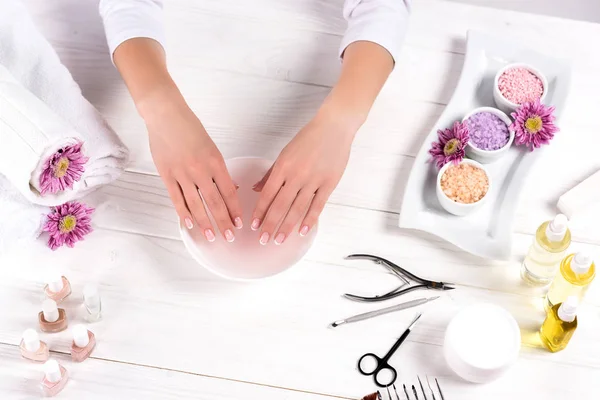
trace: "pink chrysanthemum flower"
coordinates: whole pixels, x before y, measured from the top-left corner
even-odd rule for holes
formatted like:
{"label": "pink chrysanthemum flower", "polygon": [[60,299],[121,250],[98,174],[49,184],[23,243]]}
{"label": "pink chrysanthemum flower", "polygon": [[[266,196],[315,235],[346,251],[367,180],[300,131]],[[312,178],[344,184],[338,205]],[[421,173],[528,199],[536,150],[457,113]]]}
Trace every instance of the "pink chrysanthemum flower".
{"label": "pink chrysanthemum flower", "polygon": [[43,170],[40,177],[41,196],[50,193],[55,193],[72,188],[75,182],[80,180],[85,170],[85,163],[90,159],[83,154],[82,147],[82,143],[67,146],[59,150],[46,160]]}
{"label": "pink chrysanthemum flower", "polygon": [[93,213],[94,209],[79,202],[69,202],[59,206],[52,207],[45,224],[43,230],[49,233],[50,237],[48,241],[48,245],[53,251],[65,244],[69,247],[73,247],[76,242],[82,240],[86,234],[92,232],[90,215]]}
{"label": "pink chrysanthemum flower", "polygon": [[438,141],[432,143],[429,153],[432,157],[431,161],[436,163],[436,166],[440,169],[450,161],[457,165],[465,156],[465,148],[469,140],[469,133],[466,124],[456,121],[450,129],[438,130]]}
{"label": "pink chrysanthemum flower", "polygon": [[553,138],[555,133],[559,131],[558,127],[554,124],[555,116],[553,115],[555,108],[551,106],[546,106],[537,101],[532,103],[528,102],[522,104],[516,111],[511,114],[514,120],[511,127],[515,132],[515,143],[518,145],[524,145],[530,148],[531,151],[548,143]]}

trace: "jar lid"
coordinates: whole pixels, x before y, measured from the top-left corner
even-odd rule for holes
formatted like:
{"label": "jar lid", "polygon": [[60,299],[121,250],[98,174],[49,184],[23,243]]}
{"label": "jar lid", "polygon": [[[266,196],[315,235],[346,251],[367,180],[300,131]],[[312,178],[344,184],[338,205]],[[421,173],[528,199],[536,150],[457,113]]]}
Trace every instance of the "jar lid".
{"label": "jar lid", "polygon": [[482,383],[489,382],[501,376],[517,359],[521,343],[521,337],[519,327],[516,321],[508,311],[496,305],[484,303],[470,306],[460,311],[451,321],[446,331],[444,345],[444,352],[447,363],[454,372],[464,379],[473,382]]}

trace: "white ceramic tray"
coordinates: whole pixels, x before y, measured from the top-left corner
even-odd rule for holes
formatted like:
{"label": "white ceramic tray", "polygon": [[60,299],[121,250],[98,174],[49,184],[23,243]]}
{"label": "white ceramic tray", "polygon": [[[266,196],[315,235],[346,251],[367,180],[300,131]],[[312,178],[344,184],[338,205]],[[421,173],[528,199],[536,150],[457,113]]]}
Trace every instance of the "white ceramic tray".
{"label": "white ceramic tray", "polygon": [[519,196],[526,177],[533,164],[545,152],[543,147],[531,152],[522,147],[513,147],[500,159],[486,166],[493,182],[487,203],[468,216],[458,217],[447,213],[438,202],[435,190],[437,170],[430,160],[429,150],[431,143],[437,139],[437,130],[451,126],[454,121],[459,121],[473,108],[485,106],[496,107],[493,98],[493,83],[496,72],[508,63],[523,62],[536,67],[548,78],[549,88],[545,103],[556,107],[557,121],[565,105],[570,84],[570,65],[566,61],[538,53],[521,45],[516,41],[506,41],[491,37],[479,32],[469,31],[467,35],[467,49],[461,76],[452,98],[432,130],[425,139],[417,155],[406,186],[399,221],[399,227],[424,231],[435,235],[470,253],[487,258],[503,260],[508,259],[511,253],[511,234]]}

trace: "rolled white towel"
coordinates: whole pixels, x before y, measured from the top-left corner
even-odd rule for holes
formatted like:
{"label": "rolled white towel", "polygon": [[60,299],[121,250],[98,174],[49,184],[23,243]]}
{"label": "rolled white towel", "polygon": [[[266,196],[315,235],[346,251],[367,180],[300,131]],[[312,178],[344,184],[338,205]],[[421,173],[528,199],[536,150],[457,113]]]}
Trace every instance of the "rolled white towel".
{"label": "rolled white towel", "polygon": [[[82,95],[80,89],[52,47],[36,28],[27,11],[21,3],[15,0],[0,0],[0,64],[5,68],[0,68],[0,122],[0,156],[0,171],[15,188],[30,202],[43,205],[57,205],[83,197],[90,191],[117,178],[125,166],[128,156],[127,149],[99,113]],[[81,144],[84,157],[88,158],[77,182],[73,182],[72,188],[53,193],[45,190],[40,179],[49,158],[56,154],[51,169],[61,175],[69,165],[69,159],[62,161],[59,152]],[[71,168],[80,169],[76,161],[70,163]]]}
{"label": "rolled white towel", "polygon": [[575,215],[586,211],[593,207],[600,211],[600,171],[598,171],[561,196],[558,201],[557,208],[570,219]]}
{"label": "rolled white towel", "polygon": [[50,211],[49,207],[33,204],[27,201],[24,196],[11,185],[4,176],[0,175],[0,255],[5,252],[17,246],[25,245],[32,242],[41,234],[47,215]]}

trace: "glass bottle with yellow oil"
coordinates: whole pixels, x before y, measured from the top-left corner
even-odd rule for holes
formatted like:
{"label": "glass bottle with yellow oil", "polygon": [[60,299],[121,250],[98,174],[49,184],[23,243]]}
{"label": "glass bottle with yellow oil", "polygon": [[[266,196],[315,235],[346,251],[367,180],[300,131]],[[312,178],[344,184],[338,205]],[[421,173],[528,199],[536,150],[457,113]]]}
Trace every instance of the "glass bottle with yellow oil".
{"label": "glass bottle with yellow oil", "polygon": [[567,256],[561,263],[559,272],[553,282],[546,297],[545,305],[547,311],[557,304],[564,302],[569,296],[576,296],[580,303],[581,303],[591,283],[595,277],[595,265],[591,257],[586,252],[578,252],[578,253]]}
{"label": "glass bottle with yellow oil", "polygon": [[566,216],[562,214],[558,214],[553,220],[545,222],[538,227],[535,238],[523,263],[521,269],[521,277],[529,284],[535,286],[544,286],[550,284],[555,276],[562,260],[571,242],[571,233],[568,227],[568,220]]}
{"label": "glass bottle with yellow oil", "polygon": [[579,302],[576,296],[569,296],[565,302],[557,304],[549,310],[546,318],[540,330],[540,337],[544,345],[552,352],[560,351],[566,348],[577,326],[577,320],[576,313]]}

